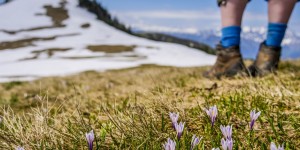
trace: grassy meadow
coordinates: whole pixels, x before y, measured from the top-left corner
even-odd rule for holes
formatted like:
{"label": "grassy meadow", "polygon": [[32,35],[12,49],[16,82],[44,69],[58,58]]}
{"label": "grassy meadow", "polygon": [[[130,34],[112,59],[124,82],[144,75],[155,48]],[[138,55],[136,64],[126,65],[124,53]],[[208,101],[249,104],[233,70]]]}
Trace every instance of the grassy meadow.
{"label": "grassy meadow", "polygon": [[[270,149],[270,143],[283,144],[286,150],[295,150],[300,148],[300,61],[286,61],[281,64],[278,74],[255,78],[236,77],[231,79],[211,80],[203,78],[201,74],[208,67],[190,68],[184,68],[162,67],[151,65],[128,69],[109,71],[101,73],[92,71],[65,77],[49,77],[30,82],[13,82],[0,84],[0,149],[14,149],[19,145],[26,150],[55,149],[88,149],[85,133],[94,130],[95,138],[93,147],[95,150],[110,149],[163,149],[163,144],[170,138],[176,141],[176,149],[185,150],[190,149],[192,136],[195,135],[202,138],[201,142],[194,148],[200,150],[209,150],[213,148],[221,148],[222,133],[219,125],[232,125],[233,130],[232,137],[234,143],[233,149],[260,149],[265,150]],[[176,132],[172,127],[168,112],[179,112],[179,122],[185,122],[183,136],[178,140],[176,136]],[[215,125],[211,127],[211,122],[205,111],[208,107],[216,105],[218,109]],[[262,112],[255,124],[252,132],[249,127],[251,109]]]}

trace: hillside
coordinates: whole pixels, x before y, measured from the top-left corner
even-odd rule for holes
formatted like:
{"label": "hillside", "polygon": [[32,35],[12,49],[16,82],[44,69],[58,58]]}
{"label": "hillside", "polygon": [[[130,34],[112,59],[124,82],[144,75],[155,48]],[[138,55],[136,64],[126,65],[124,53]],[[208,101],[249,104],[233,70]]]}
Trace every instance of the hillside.
{"label": "hillside", "polygon": [[208,45],[198,40],[196,40],[186,39],[170,35],[171,34],[166,34],[155,32],[141,32],[133,30],[132,30],[130,26],[126,26],[122,23],[115,17],[113,17],[107,9],[103,7],[101,3],[95,0],[79,0],[79,6],[85,8],[92,13],[96,15],[98,19],[117,29],[138,37],[146,38],[152,40],[164,42],[174,43],[183,45],[203,51],[209,54],[215,54],[215,49],[214,49]]}
{"label": "hillside", "polygon": [[[131,35],[108,25],[102,21],[98,20],[95,15],[82,8],[78,7],[78,1],[42,0],[29,0],[25,1],[19,0],[15,0],[0,6],[0,18],[4,20],[0,25],[0,82],[16,80],[30,80],[42,77],[67,75],[89,70],[103,71],[113,69],[127,68],[147,64],[152,64],[166,66],[176,66],[180,67],[209,65],[213,64],[215,57],[195,49],[180,45],[149,40]],[[18,10],[13,13],[10,10]]]}
{"label": "hillside", "polygon": [[[270,141],[284,145],[287,150],[296,150],[300,145],[300,114],[299,91],[300,61],[295,62],[285,62],[281,64],[278,75],[271,75],[261,78],[243,78],[237,77],[232,79],[210,80],[203,78],[200,73],[208,68],[183,68],[148,66],[100,73],[96,72],[88,72],[66,77],[54,77],[46,78],[32,82],[15,82],[0,84],[0,115],[2,122],[0,122],[0,149],[8,149],[22,146],[26,149],[87,149],[85,134],[93,129],[96,136],[93,149],[140,149],[162,149],[162,145],[169,137],[175,139],[176,135],[168,115],[169,112],[180,112],[179,121],[185,122],[184,135],[177,146],[181,150],[189,149],[191,139],[193,134],[203,137],[198,149],[211,149],[215,147],[221,147],[221,136],[220,125],[233,125],[233,136],[235,149],[241,148],[259,150],[269,150]],[[215,126],[211,129],[210,120],[206,115],[204,109],[214,105],[218,106],[218,114]],[[250,119],[249,112],[254,109],[263,112],[254,126],[254,131],[250,135],[249,124]]]}

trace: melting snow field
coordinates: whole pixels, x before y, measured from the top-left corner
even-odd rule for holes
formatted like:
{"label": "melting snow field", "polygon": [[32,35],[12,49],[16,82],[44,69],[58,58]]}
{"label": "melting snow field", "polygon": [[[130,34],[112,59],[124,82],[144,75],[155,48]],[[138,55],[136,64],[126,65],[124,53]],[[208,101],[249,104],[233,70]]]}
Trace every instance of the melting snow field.
{"label": "melting snow field", "polygon": [[[153,41],[132,36],[117,30],[96,19],[96,16],[77,6],[77,0],[70,0],[63,3],[58,0],[15,0],[4,5],[0,5],[0,19],[2,20],[0,24],[0,82],[5,82],[15,80],[33,80],[41,77],[54,76],[63,76],[89,70],[103,71],[111,69],[118,69],[138,66],[144,64],[152,64],[168,66],[184,67],[188,67],[210,65],[215,61],[215,56],[210,55],[195,49],[190,48],[180,45]],[[107,51],[92,51],[86,47],[91,45],[101,45],[112,46],[119,45],[133,47],[133,51],[126,51],[114,53],[107,53]],[[55,20],[57,8],[62,8],[67,16],[66,18]],[[81,27],[86,23],[89,27]]]}

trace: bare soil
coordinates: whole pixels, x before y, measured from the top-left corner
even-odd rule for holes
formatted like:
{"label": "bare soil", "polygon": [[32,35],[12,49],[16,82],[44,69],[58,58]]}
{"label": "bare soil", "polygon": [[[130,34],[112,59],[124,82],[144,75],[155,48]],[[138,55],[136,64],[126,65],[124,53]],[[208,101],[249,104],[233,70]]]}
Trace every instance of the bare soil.
{"label": "bare soil", "polygon": [[98,52],[113,53],[129,52],[132,52],[136,46],[132,46],[116,45],[91,45],[87,46],[87,49],[91,50],[89,51]]}

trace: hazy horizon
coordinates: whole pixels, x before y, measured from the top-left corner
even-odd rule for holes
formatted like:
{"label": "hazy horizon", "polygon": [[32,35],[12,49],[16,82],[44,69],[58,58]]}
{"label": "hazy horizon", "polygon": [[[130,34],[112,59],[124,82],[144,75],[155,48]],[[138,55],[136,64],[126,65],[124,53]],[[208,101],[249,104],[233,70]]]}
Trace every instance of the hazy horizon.
{"label": "hazy horizon", "polygon": [[[125,0],[121,1],[115,0],[97,0],[106,8],[111,12],[113,16],[117,17],[120,21],[132,27],[140,29],[159,30],[168,30],[173,31],[180,30],[184,32],[191,33],[196,32],[200,30],[204,30],[220,28],[220,20],[219,9],[216,4],[215,0],[209,0],[204,1],[190,0],[186,1],[176,0],[153,0],[149,1],[145,0],[144,1],[136,0]],[[256,27],[266,27],[268,22],[267,19],[267,3],[262,0],[260,1],[253,1],[247,6],[243,22],[243,26]],[[294,31],[300,33],[299,25],[300,25],[300,5],[297,4],[294,11],[289,24],[289,28]]]}

